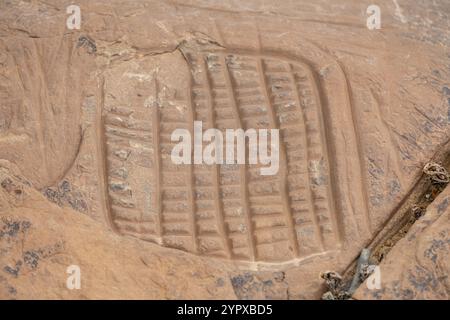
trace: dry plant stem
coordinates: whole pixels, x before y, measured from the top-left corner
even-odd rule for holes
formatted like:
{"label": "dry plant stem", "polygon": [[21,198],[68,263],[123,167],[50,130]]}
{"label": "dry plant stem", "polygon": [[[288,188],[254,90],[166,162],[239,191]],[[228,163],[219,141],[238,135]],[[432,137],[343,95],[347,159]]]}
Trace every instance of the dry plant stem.
{"label": "dry plant stem", "polygon": [[427,176],[429,176],[434,183],[448,183],[450,179],[450,177],[447,171],[444,167],[437,163],[433,162],[429,162],[424,166],[423,171]]}
{"label": "dry plant stem", "polygon": [[364,248],[361,252],[359,259],[358,258],[357,268],[348,291],[348,292],[351,296],[356,290],[361,283],[363,279],[362,275],[363,273],[363,267],[367,265],[368,265],[371,252],[370,249]]}

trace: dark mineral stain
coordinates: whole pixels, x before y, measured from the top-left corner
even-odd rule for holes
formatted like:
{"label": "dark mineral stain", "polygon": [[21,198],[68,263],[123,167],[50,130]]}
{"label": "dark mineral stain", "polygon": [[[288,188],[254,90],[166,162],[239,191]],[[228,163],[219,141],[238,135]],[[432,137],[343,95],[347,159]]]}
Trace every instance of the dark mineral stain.
{"label": "dark mineral stain", "polygon": [[96,45],[94,40],[87,36],[82,36],[78,39],[77,48],[82,47],[86,47],[89,54],[92,54],[96,52],[97,50]]}
{"label": "dark mineral stain", "polygon": [[268,281],[263,281],[263,285],[266,286],[272,286],[273,284],[272,280],[266,280]]}
{"label": "dark mineral stain", "polygon": [[40,258],[38,252],[37,252],[33,250],[29,250],[31,251],[26,251],[23,256],[24,261],[27,266],[34,270],[35,269],[37,268],[39,261]]}
{"label": "dark mineral stain", "polygon": [[223,278],[218,278],[216,281],[216,285],[219,287],[223,287],[225,284],[225,282]]}
{"label": "dark mineral stain", "polygon": [[418,292],[433,291],[437,290],[438,282],[433,273],[425,269],[418,266],[416,266],[416,270],[415,272],[408,275],[408,279],[409,281],[414,287]]}
{"label": "dark mineral stain", "polygon": [[6,235],[11,237],[15,237],[18,233],[20,229],[20,223],[16,221],[12,222],[6,222],[1,231],[0,232],[0,238]]}
{"label": "dark mineral stain", "polygon": [[440,214],[441,214],[448,208],[449,202],[449,198],[445,198],[437,207],[439,215]]}
{"label": "dark mineral stain", "polygon": [[88,211],[88,207],[87,202],[82,198],[84,198],[81,192],[75,191],[73,187],[68,180],[64,180],[59,184],[57,188],[51,187],[46,188],[43,193],[50,201],[60,206],[68,205],[75,210],[80,212],[84,212]]}
{"label": "dark mineral stain", "polygon": [[414,294],[413,290],[409,289],[406,289],[401,291],[401,296],[403,300],[412,300],[414,298]]}
{"label": "dark mineral stain", "polygon": [[20,232],[24,232],[31,227],[31,223],[28,221],[10,221],[6,219],[2,220],[3,225],[0,230],[0,239],[6,236],[11,237],[16,237],[19,233]]}
{"label": "dark mineral stain", "polygon": [[288,285],[284,282],[285,278],[284,272],[277,272],[270,274],[263,274],[246,272],[231,278],[231,283],[237,298],[246,300],[263,296],[267,299],[287,299],[288,295]]}
{"label": "dark mineral stain", "polygon": [[371,293],[373,298],[377,300],[380,300],[382,298],[382,294],[386,293],[384,289],[381,290],[371,290],[370,293]]}
{"label": "dark mineral stain", "polygon": [[286,277],[285,272],[281,271],[279,272],[275,272],[273,275],[274,279],[278,282],[280,282],[284,281],[285,277]]}
{"label": "dark mineral stain", "polygon": [[450,122],[450,98],[448,98],[447,101],[449,106],[448,110],[447,117],[448,122]]}
{"label": "dark mineral stain", "polygon": [[12,180],[9,178],[7,178],[3,180],[0,184],[2,188],[6,190],[12,183]]}
{"label": "dark mineral stain", "polygon": [[450,88],[449,88],[445,86],[443,88],[443,93],[446,97],[447,95],[447,103],[449,107],[448,110],[447,118],[450,123]]}
{"label": "dark mineral stain", "polygon": [[44,195],[45,195],[47,199],[54,203],[59,204],[60,202],[59,192],[51,188],[46,188],[44,191]]}
{"label": "dark mineral stain", "polygon": [[389,183],[389,195],[392,197],[396,195],[400,192],[401,188],[401,187],[398,181],[396,180],[391,180]]}
{"label": "dark mineral stain", "polygon": [[3,270],[8,273],[16,277],[18,276],[22,266],[22,261],[18,261],[15,265],[15,267],[13,268],[9,266],[5,266]]}
{"label": "dark mineral stain", "polygon": [[71,191],[71,187],[69,182],[66,180],[64,180],[59,186],[59,191],[62,195],[63,194],[67,193]]}
{"label": "dark mineral stain", "polygon": [[88,208],[88,206],[86,202],[82,199],[68,199],[68,202],[71,207],[75,210],[82,212],[86,212]]}
{"label": "dark mineral stain", "polygon": [[233,287],[235,293],[238,298],[247,300],[252,298],[252,296],[256,294],[262,290],[262,284],[255,280],[254,276],[250,273],[245,273],[231,278],[231,283]]}
{"label": "dark mineral stain", "polygon": [[14,195],[14,196],[18,198],[23,194],[23,190],[22,186],[16,183],[12,180],[9,178],[5,178],[0,184],[1,187],[9,193]]}
{"label": "dark mineral stain", "polygon": [[237,289],[241,289],[243,286],[252,281],[253,281],[253,275],[252,275],[248,273],[244,273],[246,274],[236,276],[231,278],[231,281],[233,288]]}
{"label": "dark mineral stain", "polygon": [[13,275],[13,276],[17,277],[18,275],[19,270],[17,269],[12,268],[9,266],[5,266],[4,269],[4,271],[8,273]]}
{"label": "dark mineral stain", "polygon": [[439,250],[443,251],[446,249],[446,245],[450,246],[450,239],[433,239],[430,246],[425,250],[424,255],[424,256],[428,258],[434,263],[436,263],[438,256],[438,252]]}
{"label": "dark mineral stain", "polygon": [[10,286],[8,288],[8,293],[12,295],[16,295],[17,293],[17,291],[14,287]]}
{"label": "dark mineral stain", "polygon": [[447,96],[450,96],[450,88],[449,88],[445,86],[443,88],[443,94]]}

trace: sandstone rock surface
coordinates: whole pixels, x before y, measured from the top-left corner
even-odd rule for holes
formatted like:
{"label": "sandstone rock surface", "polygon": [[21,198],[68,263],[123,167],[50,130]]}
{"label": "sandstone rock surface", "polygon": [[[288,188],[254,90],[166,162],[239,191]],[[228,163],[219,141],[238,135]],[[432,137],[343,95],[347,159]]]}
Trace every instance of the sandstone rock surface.
{"label": "sandstone rock surface", "polygon": [[354,295],[354,299],[396,299],[400,300],[419,299],[429,299],[448,300],[450,293],[450,281],[449,277],[450,267],[450,259],[449,255],[450,249],[450,212],[449,208],[450,200],[450,190],[448,187],[428,208],[427,212],[411,228],[405,237],[397,243],[380,265],[381,288],[370,290],[368,286],[363,284]]}
{"label": "sandstone rock surface", "polygon": [[[422,168],[450,137],[450,36],[449,1],[378,1],[382,14],[382,29],[370,30],[366,27],[367,5],[358,1],[284,1],[280,4],[263,1],[133,1],[79,0],[83,20],[79,30],[66,29],[68,1],[9,1],[0,2],[0,150],[5,184],[1,204],[2,225],[0,279],[2,298],[277,298],[284,299],[319,298],[324,289],[318,274],[327,270],[343,271],[381,230],[422,174]],[[174,129],[193,130],[194,121],[202,121],[205,128],[280,129],[280,169],[275,176],[262,177],[256,165],[174,165],[169,156],[174,144],[169,138]],[[86,276],[86,287],[78,293],[65,289],[65,266],[78,263]]]}
{"label": "sandstone rock surface", "polygon": [[[2,186],[1,197],[0,246],[1,256],[0,297],[12,299],[182,299],[218,298],[229,299],[236,298],[227,271],[227,267],[216,262],[211,262],[171,250],[164,250],[155,245],[130,238],[125,238],[110,232],[99,223],[84,215],[69,209],[62,209],[51,203],[39,193],[8,174],[2,169],[1,176]],[[66,285],[68,275],[67,268],[72,265],[79,265],[81,273],[81,290],[69,290]],[[4,210],[10,204],[18,207]]]}

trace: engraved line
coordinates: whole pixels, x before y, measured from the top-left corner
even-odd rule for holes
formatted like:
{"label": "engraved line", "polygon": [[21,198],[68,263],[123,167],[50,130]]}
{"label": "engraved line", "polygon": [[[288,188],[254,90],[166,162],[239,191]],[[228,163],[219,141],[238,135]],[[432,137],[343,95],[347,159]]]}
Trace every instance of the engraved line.
{"label": "engraved line", "polygon": [[[214,202],[217,213],[217,217],[218,225],[220,232],[223,238],[225,252],[227,257],[231,258],[231,253],[230,244],[227,235],[225,225],[223,210],[220,197],[220,189],[219,182],[220,184],[219,175],[219,166],[216,164],[213,169],[213,176],[215,193],[214,194]],[[206,89],[208,96],[207,95],[209,110],[209,120],[213,128],[215,123],[215,118],[213,104],[213,99],[210,80],[207,73],[207,64],[206,60],[202,55],[202,62],[201,67],[203,70],[204,77]]]}
{"label": "engraved line", "polygon": [[[306,122],[304,112],[301,106],[301,99],[295,85],[295,77],[294,77],[292,65],[288,62],[289,68],[289,76],[290,80],[294,85],[294,93],[296,102],[300,111],[299,113],[301,118],[301,122],[303,123],[305,130],[306,128]],[[307,179],[305,179],[307,198],[308,196],[308,202],[310,210],[314,211],[314,207],[312,205],[312,201],[313,197],[312,190],[310,184],[310,180],[311,178],[308,170]],[[321,250],[323,250],[323,242],[322,233],[321,233],[318,219],[315,213],[313,211],[312,216],[313,223],[316,230]],[[308,146],[309,142],[304,129],[303,139],[303,143],[307,150],[307,154],[305,156],[305,162],[308,164],[310,156],[310,149]]]}
{"label": "engraved line", "polygon": [[[361,189],[364,205],[365,212],[361,213],[357,212],[353,214],[355,218],[361,237],[365,235],[371,235],[373,232],[372,220],[369,213],[369,205],[367,189],[367,183],[366,172],[368,172],[365,168],[365,161],[362,150],[364,150],[362,143],[360,126],[357,120],[357,112],[354,105],[353,96],[350,83],[343,66],[339,61],[336,61],[340,73],[344,80],[345,92],[345,98],[350,108],[350,117],[353,125],[352,128],[356,143],[356,148],[359,164],[358,168],[360,176],[358,183],[360,185],[355,187]],[[360,217],[365,220],[366,221],[361,221]]]}
{"label": "engraved line", "polygon": [[[249,207],[248,195],[247,174],[247,169],[248,165],[246,163],[239,166],[240,176],[241,184],[240,182],[241,192],[241,202],[243,205],[243,212],[245,216],[248,229],[248,243],[250,254],[250,259],[254,261],[256,258],[256,248],[253,229],[253,224],[251,214]],[[245,129],[241,119],[239,110],[237,104],[236,97],[234,92],[230,75],[226,60],[224,56],[220,55],[224,68],[223,67],[225,79],[228,89],[228,93],[231,98],[231,102],[233,114],[236,119],[239,128]]]}
{"label": "engraved line", "polygon": [[[286,222],[291,232],[289,234],[289,240],[293,247],[294,256],[299,257],[299,248],[298,239],[294,224],[291,210],[286,186],[287,182],[287,165],[286,152],[283,143],[280,143],[279,152],[280,150],[280,160],[282,163],[279,174],[280,176],[280,193],[284,210]],[[276,116],[273,109],[270,99],[267,92],[268,88],[265,77],[264,70],[263,61],[261,58],[257,58],[258,64],[258,72],[263,88],[263,93],[267,102],[269,117],[270,126],[273,128],[277,128],[276,121]]]}
{"label": "engraved line", "polygon": [[106,139],[104,129],[104,124],[103,111],[105,100],[105,78],[101,77],[100,87],[98,97],[100,101],[97,104],[96,113],[97,111],[97,119],[95,123],[96,128],[95,129],[97,137],[96,149],[99,163],[98,174],[100,201],[106,217],[107,225],[114,231],[120,234],[120,231],[113,221],[111,204],[109,200],[108,179],[109,167],[106,154],[107,154],[106,147],[107,149]]}
{"label": "engraved line", "polygon": [[[335,212],[336,212],[334,204],[334,195],[331,188],[331,177],[330,166],[329,161],[330,157],[328,152],[327,143],[325,139],[326,136],[325,127],[323,116],[323,110],[318,89],[320,85],[317,80],[313,75],[311,70],[307,70],[307,76],[312,84],[310,88],[315,99],[317,104],[316,111],[320,133],[321,146],[322,152],[325,156],[327,161],[327,173],[329,181],[326,188],[328,211],[327,213],[328,217],[331,221],[332,226],[335,231],[334,237],[333,241],[341,241],[340,232],[338,226],[337,218]],[[322,235],[325,239],[325,236],[322,231]],[[326,248],[325,250],[332,249],[330,248]],[[291,68],[291,72],[293,71]]]}
{"label": "engraved line", "polygon": [[158,81],[155,75],[154,81],[155,103],[153,107],[152,127],[152,131],[154,148],[154,169],[155,171],[154,176],[156,181],[155,182],[156,205],[155,212],[156,210],[157,217],[155,225],[156,233],[162,241],[162,217],[161,194],[161,190],[160,185],[162,181],[161,164],[160,151],[159,140],[159,127],[160,117],[159,110]]}
{"label": "engraved line", "polygon": [[[192,163],[188,165],[187,174],[188,202],[191,209],[190,224],[191,224],[192,234],[193,252],[198,254],[197,222],[196,214],[197,213],[195,200],[194,196],[195,190],[195,181],[193,164]],[[192,147],[191,152],[191,159],[193,159],[194,155],[193,141],[194,117],[194,103],[193,99],[192,90],[188,90],[188,123],[190,123],[189,129],[191,136],[191,143]],[[188,82],[189,80],[188,88],[192,88],[193,86],[192,76],[189,76]],[[190,75],[190,70],[188,70],[188,71]]]}

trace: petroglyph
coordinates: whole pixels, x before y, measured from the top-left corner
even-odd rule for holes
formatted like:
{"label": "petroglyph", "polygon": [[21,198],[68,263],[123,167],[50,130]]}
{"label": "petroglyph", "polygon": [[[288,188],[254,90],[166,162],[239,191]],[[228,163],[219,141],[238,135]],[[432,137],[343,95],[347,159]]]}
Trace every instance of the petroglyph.
{"label": "petroglyph", "polygon": [[[111,220],[119,232],[167,246],[198,254],[242,261],[283,262],[302,258],[339,248],[340,238],[330,179],[330,162],[318,88],[310,67],[306,64],[273,55],[266,55],[255,52],[241,53],[222,49],[218,50],[197,51],[182,47],[182,52],[189,66],[190,81],[186,99],[162,99],[164,89],[157,77],[146,76],[147,91],[153,93],[142,106],[104,107],[103,127],[105,140],[108,197]],[[176,144],[170,138],[173,131],[181,128],[193,131],[194,121],[203,121],[203,129],[216,128],[225,133],[225,129],[280,129],[280,170],[275,176],[260,175],[261,164],[174,165],[169,155]],[[252,148],[246,140],[246,148]]]}

